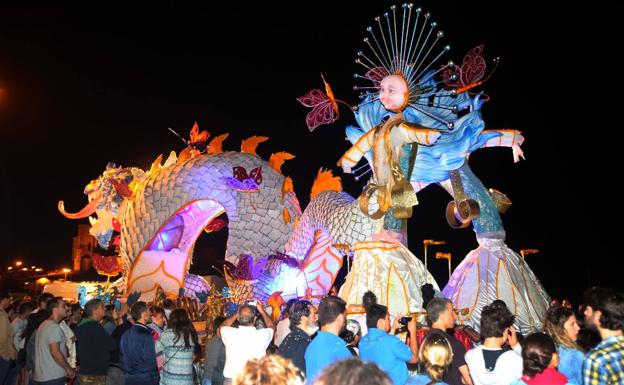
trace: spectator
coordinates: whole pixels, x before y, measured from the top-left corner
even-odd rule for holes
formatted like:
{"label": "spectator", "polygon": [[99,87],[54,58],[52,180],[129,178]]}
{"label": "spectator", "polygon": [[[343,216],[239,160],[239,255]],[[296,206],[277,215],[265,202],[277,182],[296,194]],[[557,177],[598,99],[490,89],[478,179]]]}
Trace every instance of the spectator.
{"label": "spectator", "polygon": [[70,310],[69,320],[68,324],[71,330],[75,333],[76,333],[77,327],[80,322],[82,319],[82,314],[83,310],[79,302],[71,305]]}
{"label": "spectator", "polygon": [[347,348],[352,354],[355,358],[359,357],[358,345],[360,341],[361,337],[361,328],[357,320],[351,319],[347,319],[345,328],[341,334],[340,333],[340,338],[344,340]]}
{"label": "spectator", "polygon": [[585,356],[576,342],[579,330],[580,330],[575,314],[571,309],[564,307],[554,306],[549,308],[546,314],[543,327],[544,331],[551,336],[556,345],[559,358],[558,370],[567,377],[570,382],[577,384],[582,384],[582,364]]}
{"label": "spectator", "polygon": [[36,336],[37,330],[42,323],[47,320],[50,314],[47,310],[43,309],[38,312],[31,314],[28,319],[26,328],[23,334],[25,342],[25,349],[23,349],[24,360],[26,364],[27,371],[30,373],[34,373],[35,367],[36,343]]}
{"label": "spectator", "polygon": [[105,314],[102,320],[103,327],[108,334],[111,335],[119,323],[119,313],[116,308],[114,304],[110,304],[105,306]]}
{"label": "spectator", "polygon": [[442,335],[434,333],[423,339],[419,354],[419,360],[426,373],[419,374],[409,380],[408,385],[426,385],[434,383],[438,385],[448,385],[441,380],[452,361],[453,355],[451,347],[449,343]]}
{"label": "spectator", "polygon": [[233,382],[234,385],[302,385],[303,381],[301,373],[294,365],[293,363],[277,355],[268,355],[260,359],[253,359],[248,361],[244,366],[242,370],[235,378]]}
{"label": "spectator", "polygon": [[115,342],[115,349],[111,355],[111,361],[107,376],[107,385],[124,385],[125,381],[124,374],[120,366],[120,360],[119,362],[121,338],[125,332],[131,329],[133,325],[132,319],[126,313],[126,317],[122,317],[123,321],[120,325],[116,327],[111,336]]}
{"label": "spectator", "polygon": [[17,353],[14,345],[13,336],[13,329],[9,320],[9,317],[5,309],[8,307],[11,302],[11,297],[7,291],[0,291],[0,385],[3,385],[11,381],[10,385],[14,383],[17,376],[17,369],[14,364],[17,357]]}
{"label": "spectator", "polygon": [[533,333],[525,338],[522,344],[523,376],[518,380],[514,381],[511,385],[564,385],[568,384],[567,377],[556,370],[558,363],[558,356],[556,352],[556,347],[552,339],[547,334],[541,333]]}
{"label": "spectator", "polygon": [[[364,307],[365,311],[372,305],[377,303],[377,299],[375,294],[371,291],[368,291],[363,294],[362,299],[362,306]],[[353,318],[361,325],[361,336],[364,337],[368,332],[366,321],[366,312],[364,314],[360,314]]]}
{"label": "spectator", "polygon": [[85,304],[85,318],[81,320],[76,330],[77,342],[77,352],[80,359],[79,385],[105,385],[107,373],[110,365],[111,354],[115,349],[115,342],[100,323],[105,315],[105,307],[102,301],[98,299],[92,299]]}
{"label": "spectator", "polygon": [[18,381],[18,385],[26,384],[28,380],[28,373],[26,367],[26,356],[24,332],[26,329],[28,323],[28,319],[31,313],[35,310],[36,306],[35,302],[21,302],[18,308],[18,317],[12,321],[13,337],[13,341],[17,354],[17,364],[19,369]]}
{"label": "spectator", "polygon": [[47,304],[50,300],[54,298],[55,297],[51,293],[45,292],[39,295],[37,299],[37,309],[34,310],[33,313],[37,313],[38,311],[46,309]]}
{"label": "spectator", "polygon": [[465,359],[466,350],[463,344],[454,337],[447,333],[447,329],[452,329],[455,324],[455,313],[451,301],[445,298],[432,298],[427,306],[427,318],[431,324],[431,328],[427,335],[434,334],[440,334],[448,341],[452,349],[453,355],[453,361],[443,377],[444,381],[452,385],[461,385],[463,384],[472,385],[472,381],[469,372]]}
{"label": "spectator", "polygon": [[287,301],[285,308],[282,314],[282,319],[278,322],[274,339],[274,344],[279,348],[282,343],[284,339],[292,330],[291,326],[290,314],[290,310],[293,304],[299,300],[296,297]]}
{"label": "spectator", "polygon": [[404,385],[408,377],[408,372],[407,363],[417,363],[418,345],[416,334],[417,322],[414,317],[408,322],[407,327],[411,337],[409,346],[398,338],[394,336],[394,332],[402,325],[400,323],[401,317],[397,317],[391,327],[388,309],[385,305],[373,304],[367,309],[367,321],[368,333],[364,336],[360,342],[360,355],[362,360],[374,362],[388,374],[394,385]]}
{"label": "spectator", "polygon": [[305,362],[305,352],[311,340],[311,336],[316,332],[316,328],[318,321],[316,310],[312,304],[306,300],[299,300],[290,306],[289,315],[291,332],[284,339],[279,349],[279,355],[292,361],[297,368],[304,374],[306,373]]}
{"label": "spectator", "polygon": [[[170,327],[161,334],[159,339],[156,343],[156,354],[164,356],[164,363],[160,383],[162,385],[189,385],[193,384],[193,373],[194,347],[199,344],[196,338],[196,334],[192,332],[193,326],[186,310],[179,308],[172,311],[170,315],[169,322]],[[164,319],[164,309],[163,311],[163,321]]]}
{"label": "spectator", "polygon": [[[521,347],[518,341],[516,331],[513,326],[515,318],[505,305],[494,303],[483,308],[481,313],[480,332],[483,341],[482,345],[469,350],[465,356],[470,375],[475,385],[508,384],[522,377],[522,366]],[[511,350],[505,348],[506,343],[510,346]]]}
{"label": "spectator", "polygon": [[[250,359],[259,359],[266,355],[266,350],[274,336],[273,323],[271,319],[264,310],[262,302],[256,299],[257,307],[249,305],[243,305],[238,308],[238,311],[224,321],[220,329],[221,337],[225,346],[226,352],[226,360],[223,373],[225,378],[224,384],[229,385],[234,377],[242,370],[246,362]],[[256,329],[254,325],[256,320],[256,309],[257,309],[268,327],[261,329]],[[239,321],[239,327],[235,328],[231,326],[235,321]]]}
{"label": "spectator", "polygon": [[595,348],[588,353],[583,363],[583,383],[587,385],[602,384],[624,384],[624,295],[611,289],[591,288],[584,295],[584,302],[586,306],[584,314],[586,326],[597,330],[603,340]]}
{"label": "spectator", "polygon": [[166,320],[172,316],[166,317],[165,315],[165,311],[162,307],[156,306],[152,306],[150,309],[152,316],[152,322],[148,324],[148,327],[154,331],[155,335],[155,339],[157,339],[161,336],[165,329]]}
{"label": "spectator", "polygon": [[216,317],[213,323],[212,329],[214,334],[206,343],[205,347],[204,370],[203,374],[202,385],[223,385],[224,378],[223,373],[225,362],[225,347],[221,338],[220,328],[225,319],[224,317]]}
{"label": "spectator", "polygon": [[168,320],[171,313],[175,308],[175,304],[173,300],[169,298],[166,298],[163,302],[163,307],[165,312],[165,316],[167,320]]}
{"label": "spectator", "polygon": [[151,330],[146,326],[151,320],[151,314],[146,303],[142,301],[138,301],[131,306],[131,316],[134,321],[134,325],[121,336],[120,349],[120,366],[124,373],[125,385],[154,385],[158,384],[159,380],[158,370],[156,361],[155,344]]}
{"label": "spectator", "polygon": [[340,361],[326,368],[318,377],[313,385],[392,385],[392,381],[383,370],[373,363],[365,363],[358,359],[350,359]]}
{"label": "spectator", "polygon": [[350,352],[346,347],[344,341],[338,337],[345,325],[346,321],[345,313],[346,309],[346,302],[339,297],[329,296],[322,299],[319,306],[318,317],[321,330],[308,346],[305,353],[305,359],[307,378],[307,383],[312,383],[320,374],[324,368],[338,361],[346,359],[353,358]]}
{"label": "spectator", "polygon": [[71,379],[75,376],[75,372],[68,362],[68,353],[65,336],[59,324],[64,320],[68,312],[68,307],[61,297],[55,297],[48,301],[45,308],[50,315],[48,319],[42,323],[37,330],[35,337],[35,357],[34,374],[33,378],[36,383],[48,385],[64,385],[67,377]]}

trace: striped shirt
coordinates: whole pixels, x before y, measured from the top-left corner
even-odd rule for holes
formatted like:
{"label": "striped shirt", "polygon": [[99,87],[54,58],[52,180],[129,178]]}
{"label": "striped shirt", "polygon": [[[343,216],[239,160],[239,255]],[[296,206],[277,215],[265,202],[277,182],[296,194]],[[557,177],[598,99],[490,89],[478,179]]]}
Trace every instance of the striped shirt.
{"label": "striped shirt", "polygon": [[620,335],[607,338],[604,340],[588,353],[583,363],[583,384],[587,385],[610,384],[624,384],[624,336]]}

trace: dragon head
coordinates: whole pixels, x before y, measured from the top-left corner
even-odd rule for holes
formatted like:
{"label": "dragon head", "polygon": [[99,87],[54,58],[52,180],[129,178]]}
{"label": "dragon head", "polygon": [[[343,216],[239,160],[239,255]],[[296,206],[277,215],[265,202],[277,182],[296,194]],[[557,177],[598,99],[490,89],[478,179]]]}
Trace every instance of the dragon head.
{"label": "dragon head", "polygon": [[[121,227],[118,215],[122,213],[127,200],[132,198],[132,192],[135,185],[145,177],[145,173],[137,168],[123,168],[112,163],[109,163],[102,175],[88,184],[85,188],[84,192],[89,202],[83,209],[76,213],[69,213],[64,210],[64,201],[59,201],[58,208],[62,215],[70,219],[79,219],[88,217],[91,225],[90,234],[96,238],[100,246],[105,249],[109,248],[114,231],[120,231]],[[91,215],[96,214],[97,218]]]}

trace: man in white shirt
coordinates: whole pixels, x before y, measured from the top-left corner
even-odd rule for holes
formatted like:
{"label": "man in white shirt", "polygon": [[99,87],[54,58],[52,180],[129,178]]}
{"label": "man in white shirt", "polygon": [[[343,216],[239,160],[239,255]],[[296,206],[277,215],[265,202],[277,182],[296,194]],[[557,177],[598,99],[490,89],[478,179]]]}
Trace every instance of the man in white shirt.
{"label": "man in white shirt", "polygon": [[[513,324],[515,318],[502,301],[496,301],[490,305],[484,307],[481,314],[480,329],[483,344],[468,351],[465,356],[465,360],[468,366],[474,385],[488,385],[509,384],[522,377],[523,364],[520,345]],[[504,345],[508,344],[511,349]]]}
{"label": "man in white shirt", "polygon": [[[255,300],[256,306],[248,304],[240,306],[237,312],[224,321],[220,329],[221,336],[226,352],[226,359],[223,371],[224,378],[224,385],[230,385],[232,380],[243,368],[246,362],[251,359],[258,359],[266,356],[266,350],[273,338],[274,334],[274,326],[272,321],[265,311],[262,302]],[[256,308],[263,319],[266,328],[256,329],[255,325],[256,317]],[[231,326],[237,320],[240,327],[236,328]]]}
{"label": "man in white shirt", "polygon": [[75,375],[75,371],[69,364],[67,360],[68,353],[64,335],[59,324],[67,315],[67,306],[61,297],[56,297],[49,301],[46,308],[51,314],[49,318],[41,324],[37,330],[35,343],[36,347],[35,360],[34,381],[48,385],[65,385],[66,378],[73,378]]}

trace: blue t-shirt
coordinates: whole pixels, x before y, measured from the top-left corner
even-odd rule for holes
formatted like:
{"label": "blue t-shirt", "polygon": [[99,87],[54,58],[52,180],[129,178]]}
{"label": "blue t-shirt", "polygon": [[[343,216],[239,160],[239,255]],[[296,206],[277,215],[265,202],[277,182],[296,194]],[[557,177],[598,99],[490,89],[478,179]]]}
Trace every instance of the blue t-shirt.
{"label": "blue t-shirt", "polygon": [[559,356],[559,363],[557,369],[568,378],[569,382],[577,384],[582,384],[582,366],[584,358],[584,354],[580,351],[576,349],[563,346],[559,346],[558,350]]}
{"label": "blue t-shirt", "polygon": [[305,353],[305,363],[306,367],[307,383],[310,384],[319,376],[323,369],[338,361],[353,358],[352,354],[346,347],[345,341],[333,334],[327,332],[319,331],[317,335],[308,346]]}
{"label": "blue t-shirt", "polygon": [[359,347],[361,360],[373,362],[379,366],[389,375],[392,380],[394,385],[404,385],[408,377],[407,363],[411,358],[413,354],[410,348],[406,344],[396,337],[390,335],[384,331],[376,328],[369,328],[368,333],[360,340]]}
{"label": "blue t-shirt", "polygon": [[[416,374],[418,375],[412,377],[407,381],[406,385],[427,385],[431,382],[431,378],[428,376],[424,374]],[[436,382],[435,385],[448,385],[447,383],[443,382]]]}

